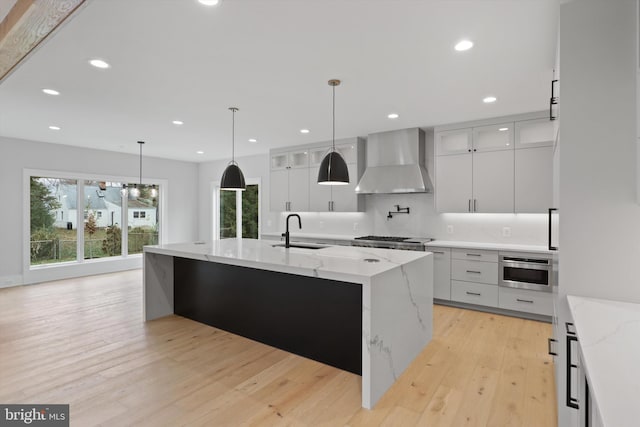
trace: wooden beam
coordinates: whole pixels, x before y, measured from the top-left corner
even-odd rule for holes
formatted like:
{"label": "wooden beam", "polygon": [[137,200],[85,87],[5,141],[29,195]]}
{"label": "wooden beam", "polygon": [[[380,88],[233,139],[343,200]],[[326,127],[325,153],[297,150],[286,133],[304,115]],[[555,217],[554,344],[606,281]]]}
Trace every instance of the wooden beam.
{"label": "wooden beam", "polygon": [[0,24],[0,83],[38,46],[87,0],[18,0]]}

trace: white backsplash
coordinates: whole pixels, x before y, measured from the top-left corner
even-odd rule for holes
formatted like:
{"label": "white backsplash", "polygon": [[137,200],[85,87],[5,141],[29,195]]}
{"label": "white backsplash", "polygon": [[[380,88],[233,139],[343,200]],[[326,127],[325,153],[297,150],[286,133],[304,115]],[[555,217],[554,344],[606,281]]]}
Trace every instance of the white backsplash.
{"label": "white backsplash", "polygon": [[[366,195],[366,213],[316,213],[304,212],[300,213],[303,226],[301,233],[318,234],[353,235],[357,236],[370,234],[418,237],[432,237],[438,239],[477,242],[545,245],[547,237],[547,215],[540,214],[440,214],[435,211],[433,194],[416,194],[388,195]],[[284,223],[287,213],[263,212],[263,233],[284,231]],[[395,205],[410,208],[410,214],[395,214],[389,220],[387,216],[389,211],[395,211]],[[292,232],[297,232],[295,225]]]}

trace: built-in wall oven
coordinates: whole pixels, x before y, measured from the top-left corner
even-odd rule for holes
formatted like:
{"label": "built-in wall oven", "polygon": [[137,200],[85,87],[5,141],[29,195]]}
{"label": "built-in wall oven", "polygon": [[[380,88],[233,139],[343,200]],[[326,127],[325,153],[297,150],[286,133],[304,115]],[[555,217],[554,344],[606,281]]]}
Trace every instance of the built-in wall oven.
{"label": "built-in wall oven", "polygon": [[540,254],[505,253],[501,252],[499,258],[499,286],[550,292],[555,284],[552,272],[552,255]]}

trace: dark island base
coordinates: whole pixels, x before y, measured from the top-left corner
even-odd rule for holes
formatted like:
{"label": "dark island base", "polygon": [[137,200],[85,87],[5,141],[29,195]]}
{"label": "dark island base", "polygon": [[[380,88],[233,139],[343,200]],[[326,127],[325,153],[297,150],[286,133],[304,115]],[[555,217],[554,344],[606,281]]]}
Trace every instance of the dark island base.
{"label": "dark island base", "polygon": [[174,310],[175,314],[315,360],[357,374],[362,375],[362,286],[357,284],[250,268],[174,257]]}

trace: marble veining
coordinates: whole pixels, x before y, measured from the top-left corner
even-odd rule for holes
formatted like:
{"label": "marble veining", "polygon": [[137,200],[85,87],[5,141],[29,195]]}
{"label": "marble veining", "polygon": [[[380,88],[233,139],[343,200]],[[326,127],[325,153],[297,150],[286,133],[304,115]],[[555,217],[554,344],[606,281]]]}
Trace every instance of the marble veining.
{"label": "marble veining", "polygon": [[640,372],[637,368],[637,364],[640,359],[640,304],[573,296],[566,296],[575,325],[583,363],[582,367],[588,378],[592,395],[600,414],[603,425],[620,427],[637,426],[640,413],[637,402],[640,395]]}
{"label": "marble veining", "polygon": [[[184,243],[144,247],[145,257],[151,259],[155,256],[173,256],[307,276],[356,283],[362,285],[362,406],[371,409],[432,338],[433,272],[433,258],[432,253],[346,246],[331,246],[320,249],[311,249],[272,247],[273,242],[248,239],[226,239],[203,244]],[[173,276],[161,275],[167,283],[159,284],[153,271],[145,272],[145,289],[148,294],[173,292]],[[147,320],[173,314],[173,300],[170,305],[165,304],[145,312]],[[157,263],[145,262],[145,269],[152,270],[158,268]],[[372,258],[379,260],[373,263],[364,261]],[[145,299],[146,305],[151,300]]]}

